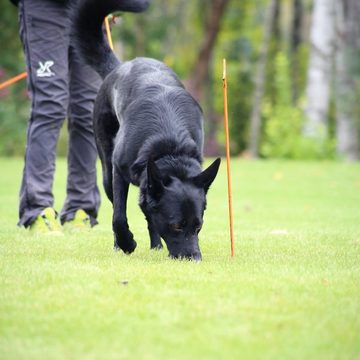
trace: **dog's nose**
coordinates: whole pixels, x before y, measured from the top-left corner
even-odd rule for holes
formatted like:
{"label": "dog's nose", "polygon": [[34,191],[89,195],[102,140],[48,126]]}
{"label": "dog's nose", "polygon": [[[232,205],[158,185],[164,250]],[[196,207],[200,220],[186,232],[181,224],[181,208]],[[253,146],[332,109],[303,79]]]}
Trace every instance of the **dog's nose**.
{"label": "dog's nose", "polygon": [[170,257],[174,259],[190,260],[198,262],[202,261],[202,256],[200,252],[195,252],[197,253],[191,253],[179,254],[175,255],[173,254],[169,254]]}

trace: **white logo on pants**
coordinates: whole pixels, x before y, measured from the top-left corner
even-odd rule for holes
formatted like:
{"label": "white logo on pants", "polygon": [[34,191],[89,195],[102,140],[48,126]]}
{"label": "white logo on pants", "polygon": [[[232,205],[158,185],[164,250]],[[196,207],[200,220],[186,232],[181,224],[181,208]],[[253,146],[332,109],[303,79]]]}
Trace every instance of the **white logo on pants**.
{"label": "white logo on pants", "polygon": [[49,60],[44,63],[43,63],[39,61],[39,67],[37,70],[37,77],[50,77],[55,75],[55,74],[50,68],[54,65],[54,61]]}

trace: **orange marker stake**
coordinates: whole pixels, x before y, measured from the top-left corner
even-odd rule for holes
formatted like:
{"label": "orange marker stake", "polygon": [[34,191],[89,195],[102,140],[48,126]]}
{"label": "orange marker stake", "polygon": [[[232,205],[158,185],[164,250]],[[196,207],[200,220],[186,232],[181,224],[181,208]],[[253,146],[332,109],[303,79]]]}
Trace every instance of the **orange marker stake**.
{"label": "orange marker stake", "polygon": [[105,21],[105,25],[107,37],[109,45],[112,51],[114,49],[111,35],[111,31],[110,29],[108,17],[106,16],[104,20]]}
{"label": "orange marker stake", "polygon": [[18,81],[27,77],[27,73],[25,72],[24,72],[2,83],[0,83],[0,90]]}
{"label": "orange marker stake", "polygon": [[231,256],[234,257],[234,242],[233,227],[232,204],[232,193],[231,182],[230,159],[230,151],[229,136],[228,113],[227,89],[227,78],[226,63],[226,59],[223,59],[223,86],[224,108],[224,120],[226,140],[226,156],[227,170],[228,192],[228,197],[229,219],[230,232],[231,248]]}

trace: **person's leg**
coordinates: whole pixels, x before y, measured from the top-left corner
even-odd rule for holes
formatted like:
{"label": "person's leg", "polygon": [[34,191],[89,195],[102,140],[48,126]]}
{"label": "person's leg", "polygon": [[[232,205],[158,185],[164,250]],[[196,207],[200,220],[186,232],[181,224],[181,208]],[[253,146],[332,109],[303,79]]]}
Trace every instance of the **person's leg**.
{"label": "person's leg", "polygon": [[53,207],[53,199],[52,188],[55,166],[56,146],[60,128],[66,115],[68,92],[68,48],[69,44],[68,25],[64,19],[68,18],[65,7],[53,1],[33,0],[21,0],[19,6],[20,36],[23,44],[28,74],[28,88],[32,104],[32,108],[27,131],[27,143],[22,183],[20,192],[19,221],[18,226],[29,226],[46,207]]}
{"label": "person's leg", "polygon": [[68,159],[67,197],[63,208],[61,212],[61,223],[73,220],[76,211],[80,209],[84,210],[90,216],[91,224],[95,225],[100,202],[100,196],[96,181],[96,164],[97,154],[93,130],[93,104],[101,82],[100,78],[97,73],[79,59],[74,48],[70,45],[69,56],[70,78],[70,89],[68,119],[69,140]]}

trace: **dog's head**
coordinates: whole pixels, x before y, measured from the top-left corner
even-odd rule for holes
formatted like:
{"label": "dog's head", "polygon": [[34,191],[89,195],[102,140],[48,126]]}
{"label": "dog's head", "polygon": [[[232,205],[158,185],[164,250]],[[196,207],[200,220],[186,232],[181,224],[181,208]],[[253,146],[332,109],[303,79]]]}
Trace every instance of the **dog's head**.
{"label": "dog's head", "polygon": [[150,160],[147,166],[147,207],[146,212],[156,232],[164,239],[171,257],[197,260],[201,260],[198,235],[201,230],[203,223],[203,216],[206,205],[206,194],[209,188],[216,176],[220,165],[220,158],[218,158],[205,170],[197,175],[184,180],[174,177],[163,177],[154,161]]}

